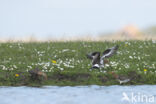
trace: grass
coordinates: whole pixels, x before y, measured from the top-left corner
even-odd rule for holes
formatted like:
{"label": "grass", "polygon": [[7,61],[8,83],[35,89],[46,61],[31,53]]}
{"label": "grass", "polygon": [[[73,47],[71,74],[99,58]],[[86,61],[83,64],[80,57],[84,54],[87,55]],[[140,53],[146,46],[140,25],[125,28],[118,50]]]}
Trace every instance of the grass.
{"label": "grass", "polygon": [[[66,85],[90,85],[94,84],[99,85],[118,85],[119,83],[113,76],[111,73],[113,72],[117,74],[117,75],[134,76],[134,79],[125,84],[127,85],[150,84],[156,84],[156,45],[155,41],[150,40],[148,41],[120,41],[106,42],[108,41],[102,42],[86,42],[82,41],[74,42],[56,42],[34,43],[0,43],[0,86],[19,86],[23,85],[30,86],[53,85],[65,86]],[[120,46],[117,54],[110,58],[109,57],[110,64],[105,66],[105,68],[100,70],[96,69],[91,71],[89,70],[91,66],[91,61],[86,58],[86,54],[93,51],[98,51],[102,52],[106,49],[118,44]],[[38,68],[47,74],[49,80],[45,80],[41,77],[40,80],[32,80],[28,71],[37,68]]]}

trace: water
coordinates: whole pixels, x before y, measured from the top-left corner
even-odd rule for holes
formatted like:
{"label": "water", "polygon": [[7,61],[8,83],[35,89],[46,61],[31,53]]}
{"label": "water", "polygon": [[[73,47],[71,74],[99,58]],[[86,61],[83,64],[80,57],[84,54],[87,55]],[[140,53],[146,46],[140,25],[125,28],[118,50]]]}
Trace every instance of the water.
{"label": "water", "polygon": [[[41,88],[27,87],[24,86],[20,87],[0,87],[0,104],[156,104],[156,85],[152,85],[132,86],[116,86],[118,85],[112,86],[99,86],[93,85],[91,86],[78,86],[72,87],[68,86],[64,87],[52,86],[46,86]],[[127,101],[126,97],[129,97]],[[124,100],[125,97],[126,100]]]}

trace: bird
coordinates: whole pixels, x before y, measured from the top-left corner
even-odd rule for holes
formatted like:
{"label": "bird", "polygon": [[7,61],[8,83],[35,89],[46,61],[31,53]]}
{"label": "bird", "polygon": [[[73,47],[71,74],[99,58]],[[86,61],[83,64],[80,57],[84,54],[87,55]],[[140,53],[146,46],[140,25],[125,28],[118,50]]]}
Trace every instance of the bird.
{"label": "bird", "polygon": [[47,80],[47,76],[46,73],[45,73],[37,68],[36,69],[30,70],[29,71],[30,74],[32,79],[39,79],[40,76],[44,78],[46,80]]}
{"label": "bird", "polygon": [[95,68],[99,69],[100,68],[104,68],[104,64],[109,61],[105,60],[105,58],[108,58],[114,55],[118,49],[120,47],[117,45],[111,48],[106,49],[102,54],[102,56],[99,55],[102,53],[95,51],[96,52],[92,52],[88,54],[86,54],[87,58],[91,59],[92,61],[92,65],[91,69],[95,69]]}
{"label": "bird", "polygon": [[131,81],[131,79],[125,76],[121,76],[121,74],[117,79],[120,84],[126,83],[130,81]]}
{"label": "bird", "polygon": [[127,83],[127,82],[131,81],[132,78],[128,76],[124,75],[119,75],[113,72],[111,72],[111,73],[116,80],[121,84]]}

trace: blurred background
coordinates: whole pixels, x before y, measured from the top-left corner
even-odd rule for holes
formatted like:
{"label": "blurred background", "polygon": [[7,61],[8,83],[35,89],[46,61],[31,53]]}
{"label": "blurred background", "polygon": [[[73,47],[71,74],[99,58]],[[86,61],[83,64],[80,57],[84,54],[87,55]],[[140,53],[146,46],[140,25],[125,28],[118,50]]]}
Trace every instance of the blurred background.
{"label": "blurred background", "polygon": [[0,0],[0,42],[7,41],[31,41],[64,40],[112,40],[119,39],[117,40],[130,39],[137,39],[141,40],[150,39],[156,40],[156,8],[155,3],[156,5],[156,0]]}

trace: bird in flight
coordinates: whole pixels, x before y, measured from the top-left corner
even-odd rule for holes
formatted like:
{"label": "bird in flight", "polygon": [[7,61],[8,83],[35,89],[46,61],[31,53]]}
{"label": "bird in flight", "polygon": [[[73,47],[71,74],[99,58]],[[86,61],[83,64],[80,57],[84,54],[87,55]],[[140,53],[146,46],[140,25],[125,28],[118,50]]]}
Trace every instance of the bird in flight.
{"label": "bird in flight", "polygon": [[102,56],[99,55],[102,53],[98,52],[92,52],[86,55],[87,57],[88,58],[92,60],[92,68],[90,69],[99,68],[103,68],[105,63],[105,60],[103,59],[108,58],[114,55],[118,49],[120,47],[117,45],[113,47],[105,50],[102,54]]}

